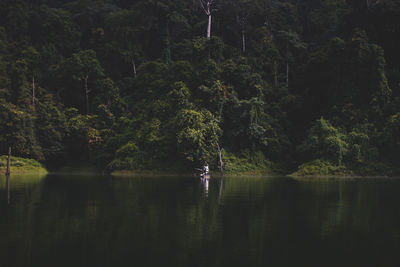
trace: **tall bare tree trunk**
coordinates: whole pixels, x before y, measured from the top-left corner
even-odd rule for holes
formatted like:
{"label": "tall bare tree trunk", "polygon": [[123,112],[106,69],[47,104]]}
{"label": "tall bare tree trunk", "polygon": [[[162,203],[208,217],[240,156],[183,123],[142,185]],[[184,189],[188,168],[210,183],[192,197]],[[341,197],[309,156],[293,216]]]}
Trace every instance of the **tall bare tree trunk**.
{"label": "tall bare tree trunk", "polygon": [[84,78],[85,82],[85,92],[86,108],[86,113],[89,114],[89,96],[88,81],[89,76],[87,74]]}
{"label": "tall bare tree trunk", "polygon": [[33,75],[32,78],[32,105],[35,106],[35,79]]}
{"label": "tall bare tree trunk", "polygon": [[[211,23],[212,19],[211,14],[212,16],[212,11],[211,7],[214,1],[215,0],[199,0],[201,6],[205,13],[208,17],[207,37],[208,40],[210,40],[211,34]],[[206,4],[206,8],[205,6]]]}
{"label": "tall bare tree trunk", "polygon": [[[222,177],[223,173],[223,165],[224,167],[222,156],[222,149],[220,147],[218,141],[216,144],[217,146],[219,158],[219,162],[220,174]],[[219,117],[218,119],[220,123],[222,119],[222,116],[225,100],[223,100],[220,105],[219,113]]]}
{"label": "tall bare tree trunk", "polygon": [[211,14],[208,8],[208,20],[207,35],[207,39],[210,40],[211,34],[211,21],[212,19]]}
{"label": "tall bare tree trunk", "polygon": [[286,44],[286,86],[288,89],[289,85],[289,67],[288,50],[289,52],[288,47],[288,41]]}
{"label": "tall bare tree trunk", "polygon": [[277,62],[278,61],[274,60],[274,82],[275,88],[277,91],[278,85],[278,76],[277,71],[278,65],[277,67]]}
{"label": "tall bare tree trunk", "polygon": [[10,204],[10,176],[8,175],[6,176],[6,180],[7,196],[7,204]]}
{"label": "tall bare tree trunk", "polygon": [[135,79],[137,75],[136,71],[136,67],[134,59],[131,60],[133,71],[133,75]]}
{"label": "tall bare tree trunk", "polygon": [[223,175],[223,166],[224,166],[222,158],[222,151],[218,143],[217,142],[217,146],[219,157],[219,164],[220,174]]}
{"label": "tall bare tree trunk", "polygon": [[289,85],[289,64],[287,60],[286,67],[286,86],[288,89]]}
{"label": "tall bare tree trunk", "polygon": [[246,51],[245,36],[245,31],[243,27],[242,32],[242,49],[244,55]]}
{"label": "tall bare tree trunk", "polygon": [[10,168],[11,164],[11,147],[9,147],[7,162],[6,176],[9,176],[11,172]]}

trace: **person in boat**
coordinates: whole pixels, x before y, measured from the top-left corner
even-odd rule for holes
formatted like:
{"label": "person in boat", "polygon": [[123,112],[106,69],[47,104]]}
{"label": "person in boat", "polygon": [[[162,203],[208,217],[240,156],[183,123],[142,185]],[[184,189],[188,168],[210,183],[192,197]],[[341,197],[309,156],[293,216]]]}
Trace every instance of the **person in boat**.
{"label": "person in boat", "polygon": [[200,174],[200,177],[204,178],[205,177],[209,175],[209,167],[207,163],[201,168],[197,168],[195,169],[201,172]]}
{"label": "person in boat", "polygon": [[203,166],[203,176],[208,175],[209,175],[209,167],[207,163]]}

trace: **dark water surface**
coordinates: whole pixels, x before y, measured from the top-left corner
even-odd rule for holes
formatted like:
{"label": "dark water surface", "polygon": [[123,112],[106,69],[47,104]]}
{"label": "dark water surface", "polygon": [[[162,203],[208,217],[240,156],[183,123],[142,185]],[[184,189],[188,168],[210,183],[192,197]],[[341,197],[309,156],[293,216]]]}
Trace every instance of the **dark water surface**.
{"label": "dark water surface", "polygon": [[0,177],[0,266],[8,267],[19,266],[57,267],[96,266],[215,266],[400,266],[400,179],[336,179],[318,178],[298,180],[283,177],[271,178],[248,178],[238,177],[212,178],[207,185],[192,177],[133,177],[114,178],[98,176],[72,176],[51,175],[46,177],[12,177],[8,186],[5,177]]}

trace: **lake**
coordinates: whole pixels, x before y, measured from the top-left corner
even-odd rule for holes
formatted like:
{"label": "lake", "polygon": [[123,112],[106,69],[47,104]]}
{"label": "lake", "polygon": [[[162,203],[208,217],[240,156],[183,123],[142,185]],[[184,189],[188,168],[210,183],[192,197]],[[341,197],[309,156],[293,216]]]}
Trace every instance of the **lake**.
{"label": "lake", "polygon": [[57,267],[97,266],[314,266],[400,266],[400,179],[372,178],[312,178],[294,179],[286,177],[237,177],[211,178],[207,184],[194,177],[111,177],[91,175],[50,175],[43,177],[12,176],[8,184],[4,176],[0,177],[0,267],[24,266]]}

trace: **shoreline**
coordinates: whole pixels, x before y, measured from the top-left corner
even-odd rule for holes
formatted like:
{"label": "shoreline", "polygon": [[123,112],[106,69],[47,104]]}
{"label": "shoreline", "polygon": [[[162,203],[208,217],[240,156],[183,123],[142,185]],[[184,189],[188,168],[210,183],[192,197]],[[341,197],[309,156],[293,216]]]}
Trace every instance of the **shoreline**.
{"label": "shoreline", "polygon": [[[226,177],[256,177],[254,178],[266,177],[270,178],[277,177],[284,177],[301,180],[301,179],[318,178],[349,179],[361,179],[365,178],[378,179],[399,179],[400,175],[395,175],[391,176],[387,175],[355,175],[357,174],[351,175],[352,174],[344,175],[323,175],[319,174],[309,175],[296,175],[280,173],[267,173],[247,172],[245,173],[225,173],[221,176]],[[189,176],[199,177],[193,173],[189,173],[161,171],[141,170],[143,171],[125,170],[120,170],[122,171],[117,171],[110,174],[111,176],[120,177],[191,177]],[[211,177],[220,177],[219,172],[211,172]]]}
{"label": "shoreline", "polygon": [[[110,173],[111,176],[192,176],[196,177],[198,176],[195,171],[189,172],[182,170],[118,170]],[[266,176],[270,177],[274,176],[277,177],[284,176],[288,175],[283,173],[272,172],[264,169],[259,171],[235,172],[224,172],[222,176],[237,176],[260,177],[266,177]],[[217,177],[221,176],[220,172],[211,170],[209,174],[213,177]]]}
{"label": "shoreline", "polygon": [[[18,156],[12,156],[11,158],[10,173],[11,176],[17,174],[17,175],[24,174],[43,174],[43,175],[48,173],[48,171],[42,164],[37,161],[33,159],[17,157]],[[1,157],[0,155],[0,173],[6,175],[6,164],[3,163],[8,161],[7,160],[7,156],[6,155],[2,155]]]}
{"label": "shoreline", "polygon": [[[99,172],[71,172],[73,173],[65,172],[50,172],[43,168],[38,168],[34,170],[30,169],[28,170],[15,167],[11,171],[11,177],[15,175],[17,176],[22,175],[31,175],[35,176],[40,175],[76,175],[74,176],[89,175],[110,176],[123,178],[136,177],[189,177],[198,178],[199,176],[193,173],[188,173],[168,171],[158,171],[144,170],[140,171],[124,170],[114,172],[110,174],[106,174]],[[289,178],[297,180],[316,179],[400,179],[400,175],[355,175],[323,175],[319,174],[309,175],[299,175],[276,173],[225,173],[221,177],[236,177],[259,178]],[[221,176],[218,172],[211,172],[211,179],[220,178]],[[0,167],[0,176],[5,176],[5,168]]]}
{"label": "shoreline", "polygon": [[[35,169],[29,168],[30,169],[15,167],[11,167],[11,171],[10,176],[17,175],[46,175],[49,173],[46,169],[42,167],[34,168]],[[6,168],[2,168],[1,166],[0,170],[0,174],[6,176]]]}

